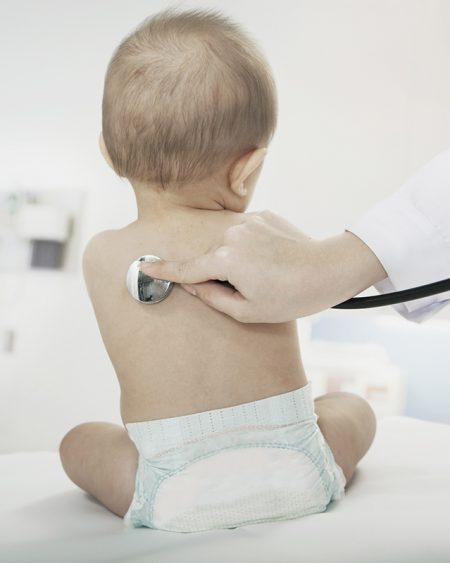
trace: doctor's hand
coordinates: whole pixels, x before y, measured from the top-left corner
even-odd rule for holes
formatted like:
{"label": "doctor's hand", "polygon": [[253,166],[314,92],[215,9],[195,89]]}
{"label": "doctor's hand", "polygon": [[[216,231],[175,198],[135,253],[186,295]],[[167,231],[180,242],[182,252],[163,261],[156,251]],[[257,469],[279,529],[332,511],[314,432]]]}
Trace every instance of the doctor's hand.
{"label": "doctor's hand", "polygon": [[[210,306],[242,322],[263,322],[272,323],[288,321],[315,313],[346,300],[386,277],[386,273],[375,255],[358,237],[348,232],[323,240],[314,240],[297,229],[287,221],[269,211],[249,213],[244,216],[242,223],[231,227],[224,233],[222,244],[211,249],[205,254],[184,262],[170,261],[142,263],[141,268],[143,272],[153,277],[180,283],[184,289]],[[218,280],[229,283],[221,284],[214,280]]]}

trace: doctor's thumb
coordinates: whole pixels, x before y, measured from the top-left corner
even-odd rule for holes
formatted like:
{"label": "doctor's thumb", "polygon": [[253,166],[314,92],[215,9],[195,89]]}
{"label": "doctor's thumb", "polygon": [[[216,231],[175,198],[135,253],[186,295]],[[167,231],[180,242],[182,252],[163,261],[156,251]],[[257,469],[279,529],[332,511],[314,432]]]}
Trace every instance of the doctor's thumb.
{"label": "doctor's thumb", "polygon": [[245,309],[248,304],[241,294],[234,289],[214,281],[208,281],[203,283],[189,284],[180,284],[187,292],[203,301],[207,305],[239,321],[245,322]]}

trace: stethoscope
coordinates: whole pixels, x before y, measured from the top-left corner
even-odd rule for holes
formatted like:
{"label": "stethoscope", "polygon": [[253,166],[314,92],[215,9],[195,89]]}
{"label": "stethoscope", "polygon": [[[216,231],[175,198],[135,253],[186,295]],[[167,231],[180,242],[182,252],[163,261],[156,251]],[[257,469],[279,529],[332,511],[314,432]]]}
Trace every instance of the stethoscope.
{"label": "stethoscope", "polygon": [[[404,290],[373,296],[355,297],[336,305],[331,308],[338,309],[362,309],[386,306],[401,303],[426,297],[448,291],[450,291],[450,278],[428,284]],[[140,265],[142,261],[151,262],[160,260],[159,257],[152,255],[143,255],[131,264],[127,274],[126,283],[128,290],[134,299],[145,304],[155,304],[160,302],[168,297],[173,288],[174,283],[166,280],[162,280],[148,276],[140,270]],[[229,286],[231,285],[227,282],[217,282]]]}

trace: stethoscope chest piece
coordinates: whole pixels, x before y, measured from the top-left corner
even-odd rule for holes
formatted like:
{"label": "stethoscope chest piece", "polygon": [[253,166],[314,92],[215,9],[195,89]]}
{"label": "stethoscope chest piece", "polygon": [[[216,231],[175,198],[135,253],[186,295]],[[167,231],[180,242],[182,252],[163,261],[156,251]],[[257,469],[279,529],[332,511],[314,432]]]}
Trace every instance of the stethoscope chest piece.
{"label": "stethoscope chest piece", "polygon": [[159,257],[151,255],[144,255],[132,263],[128,270],[126,281],[127,288],[132,297],[141,303],[150,304],[158,303],[164,300],[170,293],[173,287],[174,283],[166,280],[162,280],[148,276],[140,270],[140,262],[152,262],[161,260]]}

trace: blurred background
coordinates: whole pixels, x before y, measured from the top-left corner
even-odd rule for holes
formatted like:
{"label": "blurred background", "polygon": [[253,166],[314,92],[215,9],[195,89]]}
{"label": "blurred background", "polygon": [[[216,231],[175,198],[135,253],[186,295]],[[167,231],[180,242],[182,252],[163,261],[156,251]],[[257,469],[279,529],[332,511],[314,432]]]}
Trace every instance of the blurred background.
{"label": "blurred background", "polygon": [[[56,450],[63,435],[75,424],[90,420],[106,420],[120,424],[119,387],[105,351],[84,286],[81,269],[82,250],[91,236],[102,230],[121,227],[136,218],[134,195],[127,182],[116,177],[104,162],[98,149],[103,81],[106,68],[115,46],[147,16],[169,6],[217,8],[241,23],[260,44],[272,67],[279,93],[279,124],[250,211],[272,209],[316,238],[339,233],[369,207],[395,190],[417,169],[450,145],[450,33],[450,3],[445,0],[268,0],[212,0],[176,2],[153,0],[81,0],[74,2],[55,0],[0,0],[0,65],[3,74],[0,106],[0,453],[24,450]],[[306,368],[316,396],[327,391],[346,390],[359,393],[370,401],[379,417],[398,414],[450,424],[450,307],[423,324],[408,322],[390,308],[361,312],[327,311],[299,321],[300,339]]]}

